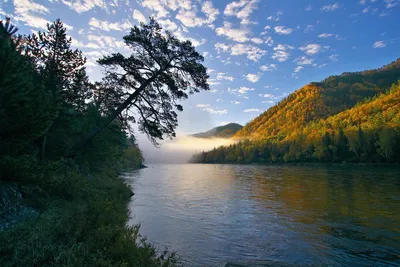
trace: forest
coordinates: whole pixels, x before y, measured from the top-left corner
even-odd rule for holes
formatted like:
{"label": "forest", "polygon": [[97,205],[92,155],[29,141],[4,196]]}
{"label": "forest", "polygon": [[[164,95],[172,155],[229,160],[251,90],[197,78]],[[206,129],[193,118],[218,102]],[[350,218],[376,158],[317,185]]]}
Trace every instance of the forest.
{"label": "forest", "polygon": [[86,60],[81,51],[71,48],[71,40],[64,25],[59,19],[47,25],[47,31],[18,36],[18,30],[8,18],[0,23],[0,148],[0,244],[0,266],[175,266],[178,258],[172,253],[158,251],[138,234],[138,227],[127,227],[128,213],[127,207],[132,195],[130,188],[118,177],[122,170],[141,167],[143,159],[131,127],[132,123],[137,123],[139,131],[146,134],[155,144],[165,136],[174,137],[177,124],[177,112],[184,108],[176,101],[187,98],[189,94],[208,89],[206,69],[202,64],[203,57],[196,52],[191,42],[178,40],[167,31],[163,31],[153,18],[147,25],[134,26],[124,38],[124,42],[132,50],[132,55],[126,57],[118,53],[105,56],[98,63],[105,67],[103,81],[90,82],[85,66]]}
{"label": "forest", "polygon": [[279,103],[250,122],[233,136],[238,142],[227,147],[221,147],[194,155],[190,162],[203,163],[268,163],[291,162],[353,162],[400,163],[400,85],[398,81],[400,77],[400,59],[379,69],[353,73],[345,73],[341,75],[330,77],[319,83],[312,83],[293,93]]}

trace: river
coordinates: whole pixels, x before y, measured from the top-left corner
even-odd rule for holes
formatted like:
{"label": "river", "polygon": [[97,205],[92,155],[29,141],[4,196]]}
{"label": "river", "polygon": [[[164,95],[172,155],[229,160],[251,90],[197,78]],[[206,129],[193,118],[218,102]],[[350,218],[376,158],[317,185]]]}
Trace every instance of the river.
{"label": "river", "polygon": [[126,173],[124,176],[133,189],[134,196],[130,205],[131,217],[129,224],[142,223],[140,233],[161,250],[167,248],[171,251],[177,251],[186,266],[211,266],[223,261],[268,261],[292,265],[368,265],[381,266],[400,265],[400,169],[391,167],[345,166],[303,166],[205,165],[189,164],[163,165],[151,165],[145,169]]}

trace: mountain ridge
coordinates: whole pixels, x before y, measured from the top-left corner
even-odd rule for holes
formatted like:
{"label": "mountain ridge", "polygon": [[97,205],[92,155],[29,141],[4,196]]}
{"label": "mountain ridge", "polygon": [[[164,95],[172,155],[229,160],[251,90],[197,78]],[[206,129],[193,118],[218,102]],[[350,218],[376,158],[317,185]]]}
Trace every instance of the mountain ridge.
{"label": "mountain ridge", "polygon": [[400,163],[400,58],[378,69],[331,76],[319,82],[310,83],[296,91],[248,123],[232,137],[238,142],[228,146],[216,148],[210,151],[194,155],[191,161],[198,163],[264,163],[287,162],[375,162]]}
{"label": "mountain ridge", "polygon": [[236,132],[240,130],[243,126],[237,123],[228,123],[228,124],[216,127],[213,128],[207,131],[198,133],[192,134],[190,136],[198,138],[231,138]]}
{"label": "mountain ridge", "polygon": [[400,58],[380,68],[376,69],[350,73],[343,72],[341,75],[331,76],[319,82],[313,82],[306,85],[291,94],[274,106],[270,108],[248,123],[239,131],[232,137],[239,140],[248,138],[254,140],[267,138],[273,136],[279,139],[281,137],[313,120],[326,118],[350,108],[366,98],[372,97],[389,89],[393,83],[397,82],[400,78]]}

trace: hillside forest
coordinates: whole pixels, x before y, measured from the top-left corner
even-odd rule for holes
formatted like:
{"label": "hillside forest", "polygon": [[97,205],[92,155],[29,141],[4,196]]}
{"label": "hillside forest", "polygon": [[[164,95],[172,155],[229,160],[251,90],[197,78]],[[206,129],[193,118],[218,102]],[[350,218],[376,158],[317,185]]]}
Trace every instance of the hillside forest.
{"label": "hillside forest", "polygon": [[203,163],[265,163],[288,162],[364,162],[391,163],[400,162],[400,82],[400,59],[381,68],[353,73],[344,73],[338,76],[332,76],[318,83],[312,83],[296,91],[247,124],[232,137],[238,142],[229,146],[216,148],[210,151],[200,153],[193,156],[190,162]]}

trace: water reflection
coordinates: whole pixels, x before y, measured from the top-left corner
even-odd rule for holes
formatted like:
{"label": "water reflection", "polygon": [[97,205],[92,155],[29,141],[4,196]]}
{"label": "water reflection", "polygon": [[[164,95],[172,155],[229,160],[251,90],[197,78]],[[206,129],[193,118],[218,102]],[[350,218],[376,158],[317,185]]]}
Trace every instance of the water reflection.
{"label": "water reflection", "polygon": [[273,166],[203,165],[154,165],[146,169],[127,174],[126,178],[134,187],[135,197],[130,206],[133,215],[130,223],[142,222],[141,233],[161,248],[165,246],[178,252],[189,266],[208,266],[224,260],[272,260],[290,264],[352,265],[356,264],[369,265],[400,264],[400,170],[394,168],[344,167]]}

